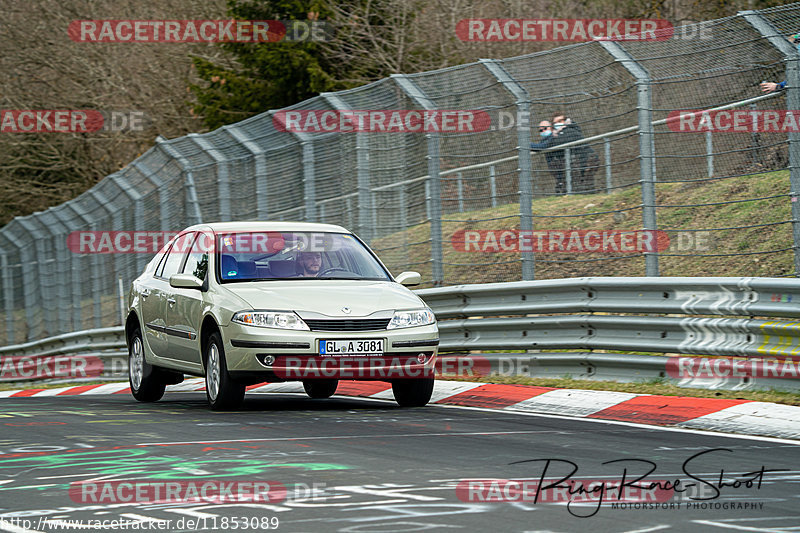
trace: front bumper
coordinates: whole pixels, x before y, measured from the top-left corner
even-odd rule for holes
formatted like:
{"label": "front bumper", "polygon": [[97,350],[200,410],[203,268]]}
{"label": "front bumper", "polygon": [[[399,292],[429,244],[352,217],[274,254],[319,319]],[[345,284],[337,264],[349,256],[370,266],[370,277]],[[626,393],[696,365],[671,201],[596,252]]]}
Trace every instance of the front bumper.
{"label": "front bumper", "polygon": [[[383,381],[433,377],[438,348],[438,328],[434,325],[379,331],[302,331],[262,328],[232,323],[222,329],[227,369],[235,379],[252,382],[267,381],[286,381],[316,379],[371,380]],[[319,340],[342,340],[346,339],[384,340],[384,351],[381,355],[358,356],[339,356],[319,355]]]}

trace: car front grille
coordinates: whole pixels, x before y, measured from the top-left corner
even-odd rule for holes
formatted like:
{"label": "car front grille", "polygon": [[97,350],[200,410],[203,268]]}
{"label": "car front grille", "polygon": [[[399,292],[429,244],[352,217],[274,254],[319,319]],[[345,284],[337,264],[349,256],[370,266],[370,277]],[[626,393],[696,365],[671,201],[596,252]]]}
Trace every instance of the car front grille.
{"label": "car front grille", "polygon": [[388,317],[381,319],[306,319],[304,320],[312,331],[368,331],[385,330],[390,320]]}

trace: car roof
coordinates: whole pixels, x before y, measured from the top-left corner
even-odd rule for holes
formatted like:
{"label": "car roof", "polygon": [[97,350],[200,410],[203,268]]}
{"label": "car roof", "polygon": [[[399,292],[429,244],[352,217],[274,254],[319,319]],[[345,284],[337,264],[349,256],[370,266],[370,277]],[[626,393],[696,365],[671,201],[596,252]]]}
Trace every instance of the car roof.
{"label": "car roof", "polygon": [[210,229],[215,233],[238,232],[255,232],[266,231],[289,232],[325,232],[352,233],[339,225],[304,222],[278,221],[238,221],[236,222],[228,222],[206,223],[197,224],[188,228],[183,231],[196,230],[205,230]]}

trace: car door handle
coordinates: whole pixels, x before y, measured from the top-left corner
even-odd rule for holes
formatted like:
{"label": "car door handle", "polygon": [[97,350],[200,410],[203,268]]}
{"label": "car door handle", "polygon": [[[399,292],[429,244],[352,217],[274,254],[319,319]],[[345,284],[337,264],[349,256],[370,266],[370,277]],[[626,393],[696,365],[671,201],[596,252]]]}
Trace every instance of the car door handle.
{"label": "car door handle", "polygon": [[176,299],[171,297],[167,299],[168,304],[171,306],[175,304],[176,303]]}
{"label": "car door handle", "polygon": [[141,292],[142,299],[143,298],[147,298],[150,294],[150,290],[148,289],[143,289]]}

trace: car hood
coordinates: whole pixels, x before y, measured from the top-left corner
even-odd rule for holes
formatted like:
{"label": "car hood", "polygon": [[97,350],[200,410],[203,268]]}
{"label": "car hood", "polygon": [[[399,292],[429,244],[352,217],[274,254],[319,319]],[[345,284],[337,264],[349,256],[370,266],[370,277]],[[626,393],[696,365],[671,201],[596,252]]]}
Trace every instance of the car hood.
{"label": "car hood", "polygon": [[[307,318],[317,314],[333,317],[363,317],[379,311],[420,308],[425,306],[424,302],[407,288],[394,282],[347,280],[295,280],[291,281],[274,281],[235,283],[225,284],[225,288],[248,303],[253,309],[270,310],[294,310],[302,317]],[[343,307],[350,308],[350,313],[342,312]]]}

